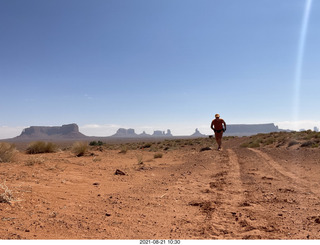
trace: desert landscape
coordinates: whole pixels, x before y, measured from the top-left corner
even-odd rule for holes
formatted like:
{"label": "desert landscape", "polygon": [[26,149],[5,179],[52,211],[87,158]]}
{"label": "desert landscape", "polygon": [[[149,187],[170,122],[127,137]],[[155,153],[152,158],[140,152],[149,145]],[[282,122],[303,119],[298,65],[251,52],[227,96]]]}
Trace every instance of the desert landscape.
{"label": "desert landscape", "polygon": [[93,142],[61,144],[57,142],[46,145],[50,153],[41,153],[31,150],[40,142],[27,146],[16,143],[16,148],[6,143],[0,143],[2,148],[12,153],[6,161],[3,156],[0,165],[0,239],[320,239],[320,134],[309,130],[304,132],[282,132],[263,134],[247,137],[224,137],[223,142],[223,150],[218,152],[213,138],[177,139],[148,142],[113,143]]}

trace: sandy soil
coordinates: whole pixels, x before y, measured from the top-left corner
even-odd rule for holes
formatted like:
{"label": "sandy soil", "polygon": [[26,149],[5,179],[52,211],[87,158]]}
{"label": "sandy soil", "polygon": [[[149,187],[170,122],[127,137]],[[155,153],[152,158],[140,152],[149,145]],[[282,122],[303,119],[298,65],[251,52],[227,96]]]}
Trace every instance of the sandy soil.
{"label": "sandy soil", "polygon": [[[302,148],[268,147],[251,149],[239,147],[240,138],[225,142],[223,151],[210,150],[201,152],[198,146],[186,146],[172,151],[162,151],[163,158],[154,158],[154,153],[147,150],[130,150],[121,155],[118,150],[91,150],[92,155],[77,157],[68,151],[46,154],[28,155],[20,152],[16,163],[0,163],[0,183],[5,183],[15,199],[10,203],[0,203],[0,239],[320,239],[320,149]],[[123,171],[125,175],[115,174],[117,169]],[[143,164],[138,163],[142,158]]]}

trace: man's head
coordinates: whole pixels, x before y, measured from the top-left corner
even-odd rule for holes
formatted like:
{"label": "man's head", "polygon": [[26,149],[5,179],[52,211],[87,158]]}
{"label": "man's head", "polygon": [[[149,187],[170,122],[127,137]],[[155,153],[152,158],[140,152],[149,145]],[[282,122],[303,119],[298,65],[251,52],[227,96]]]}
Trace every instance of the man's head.
{"label": "man's head", "polygon": [[219,118],[221,116],[219,114],[215,114],[215,118]]}

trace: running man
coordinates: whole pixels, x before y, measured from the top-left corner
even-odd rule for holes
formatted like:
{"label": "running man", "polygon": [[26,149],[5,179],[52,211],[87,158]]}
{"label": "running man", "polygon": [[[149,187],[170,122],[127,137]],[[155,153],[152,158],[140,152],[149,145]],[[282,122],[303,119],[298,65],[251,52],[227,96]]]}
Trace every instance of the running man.
{"label": "running man", "polygon": [[223,132],[227,131],[226,130],[226,124],[224,120],[222,119],[220,119],[220,115],[218,114],[216,114],[214,119],[211,124],[211,128],[215,133],[215,138],[218,145],[218,149],[220,152],[221,148]]}

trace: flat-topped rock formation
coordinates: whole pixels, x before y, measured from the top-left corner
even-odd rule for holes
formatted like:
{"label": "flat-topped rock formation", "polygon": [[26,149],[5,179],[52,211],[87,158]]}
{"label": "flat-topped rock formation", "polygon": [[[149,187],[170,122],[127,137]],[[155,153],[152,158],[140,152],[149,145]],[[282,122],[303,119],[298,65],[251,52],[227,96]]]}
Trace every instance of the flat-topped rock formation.
{"label": "flat-topped rock formation", "polygon": [[79,132],[79,128],[77,124],[66,124],[68,125],[56,126],[32,126],[28,128],[25,128],[20,135],[12,139],[17,140],[23,140],[21,141],[28,140],[66,140],[83,139],[87,137],[83,134]]}
{"label": "flat-topped rock formation", "polygon": [[136,134],[134,129],[131,129],[119,128],[115,134],[110,137],[137,137],[138,135]]}
{"label": "flat-topped rock formation", "polygon": [[269,123],[267,124],[232,124],[228,125],[227,123],[227,131],[223,134],[226,136],[246,136],[253,135],[261,133],[267,133],[283,131],[284,130],[279,129],[278,126],[275,126],[274,123]]}

